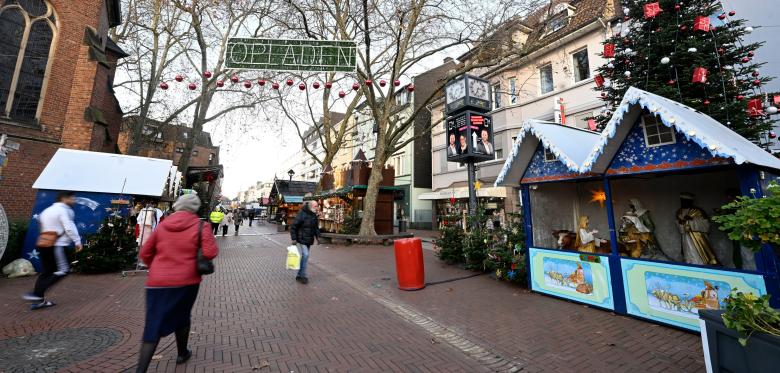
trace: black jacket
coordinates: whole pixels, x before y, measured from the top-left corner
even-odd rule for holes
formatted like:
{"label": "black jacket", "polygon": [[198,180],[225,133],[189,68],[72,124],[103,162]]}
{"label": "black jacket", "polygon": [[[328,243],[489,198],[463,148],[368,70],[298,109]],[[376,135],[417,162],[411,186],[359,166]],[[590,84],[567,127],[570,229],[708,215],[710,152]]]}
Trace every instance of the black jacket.
{"label": "black jacket", "polygon": [[313,245],[315,238],[320,236],[320,231],[318,225],[318,219],[315,213],[310,210],[307,205],[304,205],[303,209],[298,213],[290,227],[290,232],[292,240],[304,245]]}

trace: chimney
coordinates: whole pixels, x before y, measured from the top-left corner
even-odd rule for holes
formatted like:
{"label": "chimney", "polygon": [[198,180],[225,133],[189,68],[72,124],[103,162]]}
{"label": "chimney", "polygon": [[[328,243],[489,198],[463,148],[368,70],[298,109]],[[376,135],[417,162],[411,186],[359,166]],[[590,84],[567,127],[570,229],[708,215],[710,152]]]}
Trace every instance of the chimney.
{"label": "chimney", "polygon": [[449,57],[445,57],[443,61],[444,64],[454,61],[454,59],[453,58],[448,56]]}

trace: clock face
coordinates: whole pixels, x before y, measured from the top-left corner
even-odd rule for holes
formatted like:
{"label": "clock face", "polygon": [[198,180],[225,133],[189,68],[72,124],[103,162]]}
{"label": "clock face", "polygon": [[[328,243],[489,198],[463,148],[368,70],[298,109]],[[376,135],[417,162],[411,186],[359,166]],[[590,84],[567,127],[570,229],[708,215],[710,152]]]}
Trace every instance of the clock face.
{"label": "clock face", "polygon": [[453,103],[458,100],[464,97],[466,93],[465,86],[465,79],[461,79],[456,81],[449,85],[446,89],[447,103]]}
{"label": "clock face", "polygon": [[476,98],[487,101],[490,99],[489,94],[489,87],[488,83],[480,80],[470,80],[470,96]]}

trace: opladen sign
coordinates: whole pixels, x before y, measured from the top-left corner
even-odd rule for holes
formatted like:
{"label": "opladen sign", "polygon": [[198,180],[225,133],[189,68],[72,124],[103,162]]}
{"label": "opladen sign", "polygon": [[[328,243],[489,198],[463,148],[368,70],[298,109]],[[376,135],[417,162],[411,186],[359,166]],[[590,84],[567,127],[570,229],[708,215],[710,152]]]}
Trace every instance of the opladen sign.
{"label": "opladen sign", "polygon": [[226,68],[284,71],[331,72],[354,72],[356,68],[356,44],[352,41],[293,40],[279,39],[239,38],[231,38],[228,42],[226,53]]}

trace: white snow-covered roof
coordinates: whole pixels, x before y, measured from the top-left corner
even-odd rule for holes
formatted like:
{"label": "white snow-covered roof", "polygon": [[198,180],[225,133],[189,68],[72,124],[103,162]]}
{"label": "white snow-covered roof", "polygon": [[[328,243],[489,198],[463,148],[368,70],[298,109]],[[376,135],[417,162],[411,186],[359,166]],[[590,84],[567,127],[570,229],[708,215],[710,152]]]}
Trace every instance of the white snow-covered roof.
{"label": "white snow-covered roof", "polygon": [[[636,105],[653,113],[668,127],[673,127],[688,139],[708,150],[713,156],[730,158],[737,164],[749,163],[776,169],[780,169],[780,160],[712,118],[683,104],[645,91],[634,87],[630,87],[602,133],[599,140],[581,164],[579,172],[583,173],[591,171],[601,173],[605,171],[609,163],[619,148],[622,141],[609,141],[618,133],[618,139],[623,139],[642,110],[630,110]],[[626,126],[619,128],[621,124],[628,122]]]}
{"label": "white snow-covered roof", "polygon": [[162,196],[172,165],[172,161],[161,159],[67,149],[59,149],[52,158],[34,184],[33,188],[38,189],[61,190],[107,193],[122,193],[131,195]]}
{"label": "white snow-covered roof", "polygon": [[570,171],[579,172],[580,167],[595,145],[600,139],[600,135],[596,132],[539,120],[525,120],[521,129],[500,173],[494,185],[513,186],[518,185],[520,179],[527,168],[540,142],[562,162]]}

